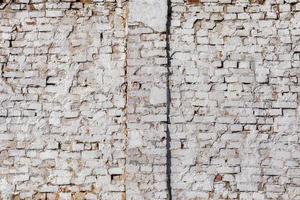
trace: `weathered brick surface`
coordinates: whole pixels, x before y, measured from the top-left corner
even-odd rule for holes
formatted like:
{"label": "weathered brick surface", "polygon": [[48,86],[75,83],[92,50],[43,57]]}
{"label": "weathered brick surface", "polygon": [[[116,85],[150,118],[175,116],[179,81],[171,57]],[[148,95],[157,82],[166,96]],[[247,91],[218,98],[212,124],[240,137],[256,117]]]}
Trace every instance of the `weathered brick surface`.
{"label": "weathered brick surface", "polygon": [[[2,199],[139,199],[177,199],[300,199],[300,192],[299,87],[300,61],[300,4],[298,0],[146,0],[63,0],[27,0],[11,1],[0,1],[0,194]],[[171,184],[167,183],[170,168]],[[168,99],[168,88],[171,94]]]}
{"label": "weathered brick surface", "polygon": [[[127,108],[128,124],[127,122],[128,138],[128,143],[126,164],[127,173],[126,188],[126,192],[128,199],[167,199],[166,184],[166,148],[165,144],[166,116],[166,62],[167,64],[165,45],[166,47],[166,36],[165,31],[166,27],[167,7],[166,1],[154,0],[145,2],[138,0],[134,0],[129,3],[127,54],[128,101]],[[156,6],[162,12],[158,14],[155,11]],[[154,24],[154,27],[148,26]]]}
{"label": "weathered brick surface", "polygon": [[125,11],[123,1],[102,1],[92,4],[85,4],[73,1],[58,2],[52,1],[33,1],[29,4],[23,1],[19,3],[10,3],[5,9],[0,11],[1,90],[1,135],[0,190],[4,199],[11,199],[13,194],[15,199],[121,199],[125,188],[124,184],[125,162],[125,118],[124,109],[126,101],[123,85],[125,81],[125,24],[123,18]]}
{"label": "weathered brick surface", "polygon": [[296,49],[299,44],[299,27],[300,13],[298,7],[298,1],[278,1],[268,0],[262,5],[245,1],[239,1],[235,3],[231,1],[206,0],[198,4],[187,4],[180,0],[173,0],[172,28],[171,32],[172,70],[171,132],[172,142],[172,178],[173,196],[177,199],[298,199],[300,193],[299,189],[300,185],[294,180],[299,174],[299,155],[299,71],[299,53]]}

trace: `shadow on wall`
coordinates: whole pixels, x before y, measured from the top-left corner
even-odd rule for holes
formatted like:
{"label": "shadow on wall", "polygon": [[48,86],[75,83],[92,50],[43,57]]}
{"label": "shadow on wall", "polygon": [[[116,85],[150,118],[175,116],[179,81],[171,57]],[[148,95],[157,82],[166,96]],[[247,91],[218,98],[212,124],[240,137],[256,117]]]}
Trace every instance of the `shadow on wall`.
{"label": "shadow on wall", "polygon": [[264,4],[265,0],[251,0],[251,4],[252,3]]}

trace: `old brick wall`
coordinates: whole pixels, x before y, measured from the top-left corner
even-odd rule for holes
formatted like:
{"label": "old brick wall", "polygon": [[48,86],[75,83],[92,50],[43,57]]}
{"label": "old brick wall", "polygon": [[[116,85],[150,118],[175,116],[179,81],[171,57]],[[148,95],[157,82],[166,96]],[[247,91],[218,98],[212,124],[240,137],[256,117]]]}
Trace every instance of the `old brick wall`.
{"label": "old brick wall", "polygon": [[165,144],[166,116],[166,62],[167,64],[165,45],[166,47],[166,22],[167,6],[166,1],[150,0],[147,1],[134,0],[129,1],[128,14],[127,66],[127,77],[128,83],[127,96],[128,100],[127,107],[127,121],[128,141],[126,157],[126,195],[128,199],[166,199],[168,195],[166,185],[166,148]]}
{"label": "old brick wall", "polygon": [[215,0],[202,0],[198,3],[186,3],[180,0],[172,0],[171,52],[172,56],[171,74],[171,121],[172,155],[172,186],[174,199],[300,199],[300,156],[299,133],[300,127],[299,120],[300,98],[299,94],[300,62],[299,52],[300,38],[300,3],[296,0],[267,0],[262,4],[247,1]]}
{"label": "old brick wall", "polygon": [[3,0],[0,4],[0,191],[2,199],[205,199],[300,199],[300,144],[299,137],[300,123],[299,119],[300,37],[300,2],[296,0],[145,0],[50,0]]}
{"label": "old brick wall", "polygon": [[3,199],[121,199],[124,191],[125,144],[126,140],[125,129],[125,112],[126,97],[124,92],[125,74],[125,24],[126,9],[124,1],[117,2],[109,0],[92,4],[72,1],[44,1],[34,0],[8,4],[0,12],[1,109],[0,160],[0,190]]}

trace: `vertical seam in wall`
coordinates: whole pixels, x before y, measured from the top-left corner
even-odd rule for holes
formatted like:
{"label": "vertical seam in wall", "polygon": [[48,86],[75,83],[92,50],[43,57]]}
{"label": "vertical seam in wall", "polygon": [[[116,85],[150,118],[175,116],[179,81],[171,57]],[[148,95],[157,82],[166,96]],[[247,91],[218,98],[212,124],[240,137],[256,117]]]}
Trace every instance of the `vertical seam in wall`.
{"label": "vertical seam in wall", "polygon": [[128,11],[129,13],[128,6],[128,1],[123,2],[125,3],[124,23],[125,33],[125,53],[124,72],[124,82],[125,86],[124,90],[125,102],[124,110],[125,124],[125,129],[124,133],[126,138],[125,139],[125,156],[124,183],[124,192],[122,198],[122,200],[126,200],[127,194],[126,196],[127,189],[126,185],[127,177],[127,159],[126,159],[128,143],[128,63],[127,61],[128,53],[127,49],[128,45]]}
{"label": "vertical seam in wall", "polygon": [[170,122],[170,108],[171,100],[170,81],[170,77],[171,73],[170,69],[171,65],[170,44],[171,26],[171,17],[172,13],[171,0],[167,0],[167,5],[168,9],[167,13],[166,32],[166,47],[167,63],[166,88],[166,95],[167,99],[166,104],[166,113],[167,117],[166,132],[166,151],[167,149],[166,156],[166,170],[167,182],[168,200],[172,200],[172,196],[171,175],[171,151],[170,147],[171,139],[169,126]]}

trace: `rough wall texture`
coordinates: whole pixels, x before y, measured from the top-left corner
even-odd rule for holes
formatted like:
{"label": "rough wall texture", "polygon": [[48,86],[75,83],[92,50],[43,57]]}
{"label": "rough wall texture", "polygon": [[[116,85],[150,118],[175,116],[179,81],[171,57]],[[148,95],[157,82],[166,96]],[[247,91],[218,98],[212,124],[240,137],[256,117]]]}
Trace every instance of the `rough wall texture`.
{"label": "rough wall texture", "polygon": [[300,126],[299,116],[300,106],[299,102],[300,52],[300,5],[298,1],[288,0],[267,1],[262,5],[249,3],[245,1],[233,5],[230,0],[204,1],[199,4],[186,4],[181,1],[173,1],[171,40],[172,60],[171,90],[172,94],[171,121],[172,153],[172,177],[173,196],[180,199],[300,199],[300,190],[300,157],[299,134]]}
{"label": "rough wall texture", "polygon": [[127,54],[127,67],[128,87],[127,92],[128,98],[127,109],[128,121],[127,125],[128,137],[127,160],[126,158],[127,167],[126,192],[128,199],[167,199],[166,184],[166,149],[164,137],[165,137],[166,123],[166,65],[167,61],[165,48],[167,7],[166,1],[154,0],[145,1],[137,0],[131,0],[129,4]]}
{"label": "rough wall texture", "polygon": [[3,199],[121,199],[125,188],[124,183],[125,151],[125,116],[124,111],[126,100],[124,93],[125,71],[125,26],[123,18],[125,14],[124,2],[107,1],[94,4],[83,4],[79,2],[53,2],[35,1],[31,3],[23,2],[9,4],[5,9],[0,11],[1,93],[1,146],[0,189]]}
{"label": "rough wall texture", "polygon": [[30,0],[0,1],[0,193],[2,199],[130,199],[134,200],[147,199],[300,199],[300,79],[300,2],[296,0],[186,0],[80,0]]}

